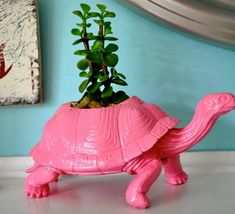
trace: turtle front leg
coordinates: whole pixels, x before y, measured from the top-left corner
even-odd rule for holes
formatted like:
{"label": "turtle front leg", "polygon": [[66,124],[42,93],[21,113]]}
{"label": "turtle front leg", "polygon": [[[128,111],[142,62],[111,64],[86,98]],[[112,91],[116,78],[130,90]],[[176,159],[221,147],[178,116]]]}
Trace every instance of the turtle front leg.
{"label": "turtle front leg", "polygon": [[180,155],[178,154],[173,156],[167,158],[167,159],[162,160],[164,170],[165,174],[165,177],[168,183],[175,185],[177,185],[184,184],[188,179],[188,175],[183,171],[182,166],[180,162]]}
{"label": "turtle front leg", "polygon": [[150,201],[146,194],[150,188],[151,186],[158,177],[160,175],[162,167],[161,161],[159,159],[145,158],[143,159],[137,159],[135,162],[130,164],[130,168],[125,171],[129,173],[130,174],[135,174],[134,178],[129,185],[127,190],[126,193],[126,199],[129,205],[139,208],[146,208],[150,206]]}
{"label": "turtle front leg", "polygon": [[50,182],[56,182],[60,174],[53,169],[54,168],[46,167],[39,167],[31,174],[26,178],[25,185],[25,193],[27,197],[32,198],[37,198],[46,197],[48,196],[50,192],[49,185]]}

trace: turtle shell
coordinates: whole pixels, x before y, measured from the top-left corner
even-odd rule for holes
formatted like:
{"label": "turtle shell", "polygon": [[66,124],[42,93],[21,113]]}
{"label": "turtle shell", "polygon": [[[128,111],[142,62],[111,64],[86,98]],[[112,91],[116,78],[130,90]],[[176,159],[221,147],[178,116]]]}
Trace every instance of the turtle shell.
{"label": "turtle shell", "polygon": [[108,171],[110,172],[121,170],[117,168],[132,159],[140,155],[144,152],[152,148],[161,137],[170,129],[174,127],[178,124],[178,120],[169,116],[156,105],[146,103],[136,97],[131,97],[118,105],[93,109],[86,109],[72,108],[69,103],[62,105],[51,119],[47,123],[43,132],[41,141],[33,148],[30,154],[36,162],[36,165],[51,166],[62,171],[79,174],[87,174],[96,172],[98,174]]}

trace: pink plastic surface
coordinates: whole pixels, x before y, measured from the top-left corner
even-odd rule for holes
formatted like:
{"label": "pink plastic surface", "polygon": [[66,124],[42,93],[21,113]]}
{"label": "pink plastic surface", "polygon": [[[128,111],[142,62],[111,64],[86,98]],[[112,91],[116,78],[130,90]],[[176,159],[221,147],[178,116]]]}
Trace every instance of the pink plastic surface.
{"label": "pink plastic surface", "polygon": [[146,208],[150,206],[150,201],[146,194],[151,186],[161,173],[162,164],[165,172],[166,180],[171,184],[177,185],[185,183],[188,178],[187,174],[183,171],[180,161],[179,154],[187,150],[200,141],[210,130],[216,121],[218,117],[234,109],[235,109],[235,99],[233,95],[228,93],[207,95],[199,103],[192,121],[189,125],[184,128],[175,128],[179,121],[169,116],[156,105],[145,103],[136,97],[132,97],[120,104],[104,108],[92,109],[79,109],[70,107],[69,103],[61,106],[53,117],[46,125],[40,142],[32,149],[31,154],[35,162],[34,166],[30,168],[27,172],[31,173],[27,178],[25,184],[26,196],[33,198],[37,198],[44,197],[49,195],[49,183],[56,181],[61,174],[78,174],[76,175],[106,174],[124,172],[134,175],[134,179],[130,184],[126,193],[126,200],[132,206],[139,208]]}

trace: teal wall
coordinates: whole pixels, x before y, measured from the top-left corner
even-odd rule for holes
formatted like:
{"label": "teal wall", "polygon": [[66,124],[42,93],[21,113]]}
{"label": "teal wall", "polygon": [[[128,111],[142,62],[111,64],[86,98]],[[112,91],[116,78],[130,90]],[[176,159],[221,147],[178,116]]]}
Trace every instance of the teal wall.
{"label": "teal wall", "polygon": [[[187,124],[191,119],[195,106],[200,98],[209,93],[227,91],[235,93],[235,51],[223,48],[194,39],[164,26],[134,11],[130,8],[113,0],[101,0],[100,3],[106,4],[109,8],[117,13],[117,17],[113,23],[114,33],[119,39],[119,52],[120,60],[117,68],[126,74],[129,85],[126,91],[131,95],[137,95],[146,101],[158,104],[171,114],[181,119],[183,125]],[[71,45],[75,38],[69,33],[77,19],[71,12],[77,8],[80,1],[76,0],[39,0],[41,40],[44,101],[41,105],[29,106],[0,107],[0,156],[27,155],[31,149],[39,140],[45,123],[61,103],[77,99],[81,96],[76,92],[80,81],[76,67],[77,57],[73,56],[74,49]],[[204,141],[193,149],[195,150],[235,150],[234,140],[235,136],[235,114],[233,112],[220,119],[214,129]],[[84,1],[94,5],[95,1]]]}

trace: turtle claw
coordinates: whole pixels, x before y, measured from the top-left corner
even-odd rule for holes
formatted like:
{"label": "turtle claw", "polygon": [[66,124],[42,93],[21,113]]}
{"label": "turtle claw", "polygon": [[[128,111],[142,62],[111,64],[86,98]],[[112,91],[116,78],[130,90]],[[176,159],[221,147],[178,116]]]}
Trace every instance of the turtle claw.
{"label": "turtle claw", "polygon": [[183,170],[179,175],[170,177],[166,177],[167,182],[174,185],[180,185],[185,183],[188,179],[188,176]]}
{"label": "turtle claw", "polygon": [[39,198],[46,197],[48,196],[50,192],[49,186],[48,184],[44,184],[46,185],[38,186],[26,185],[26,196],[30,198]]}
{"label": "turtle claw", "polygon": [[135,194],[135,195],[131,197],[127,197],[127,201],[129,205],[130,205],[137,208],[148,208],[150,205],[150,201],[146,194],[140,193],[139,193]]}

